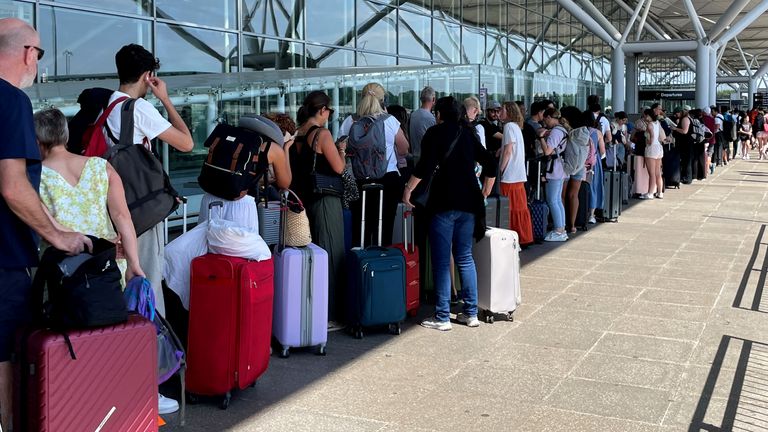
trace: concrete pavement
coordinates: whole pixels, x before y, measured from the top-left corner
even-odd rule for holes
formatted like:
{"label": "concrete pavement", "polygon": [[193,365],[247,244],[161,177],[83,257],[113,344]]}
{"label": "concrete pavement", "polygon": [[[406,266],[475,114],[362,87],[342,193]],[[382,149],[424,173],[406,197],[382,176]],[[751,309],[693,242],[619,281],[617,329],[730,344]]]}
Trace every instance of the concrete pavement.
{"label": "concrete pavement", "polygon": [[228,411],[220,411],[214,403],[189,406],[186,428],[176,427],[176,415],[166,416],[169,424],[160,431],[487,431],[631,431],[768,430],[768,292],[763,288],[768,274],[768,162],[738,161],[719,169],[711,179],[665,193],[665,199],[632,203],[615,224],[600,224],[563,244],[536,245],[522,253],[523,304],[515,314],[515,322],[501,322],[472,329],[454,323],[453,331],[444,333],[419,327],[416,320],[409,320],[402,335],[371,334],[358,341],[341,332],[330,334],[327,357],[317,357],[308,352],[293,352],[289,359],[272,358],[269,369],[252,389],[236,393]]}

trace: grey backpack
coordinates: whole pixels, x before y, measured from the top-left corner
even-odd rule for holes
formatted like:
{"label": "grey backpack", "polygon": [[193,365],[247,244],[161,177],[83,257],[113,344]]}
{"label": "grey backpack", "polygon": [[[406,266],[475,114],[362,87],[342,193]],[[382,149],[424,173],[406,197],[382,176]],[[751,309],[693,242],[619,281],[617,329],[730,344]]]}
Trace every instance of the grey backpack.
{"label": "grey backpack", "polygon": [[356,118],[349,131],[347,147],[347,154],[351,160],[352,170],[356,180],[381,179],[387,172],[388,161],[386,155],[385,121],[391,116],[387,114],[381,114],[375,117],[367,116]]}
{"label": "grey backpack", "polygon": [[586,161],[589,155],[591,145],[590,136],[590,130],[586,127],[580,127],[569,131],[561,144],[566,146],[560,152],[560,156],[562,160],[564,173],[570,176],[584,169]]}

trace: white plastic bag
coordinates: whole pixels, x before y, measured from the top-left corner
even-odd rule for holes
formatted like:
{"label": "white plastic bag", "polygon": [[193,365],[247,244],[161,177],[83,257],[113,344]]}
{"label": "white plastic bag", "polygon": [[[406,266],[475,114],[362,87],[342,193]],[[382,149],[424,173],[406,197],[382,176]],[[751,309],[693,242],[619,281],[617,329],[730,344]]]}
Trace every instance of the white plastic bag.
{"label": "white plastic bag", "polygon": [[208,229],[207,236],[209,252],[224,255],[249,259],[259,261],[265,260],[271,258],[271,251],[259,234],[257,230],[240,226],[234,222],[218,218],[214,218],[208,221]]}
{"label": "white plastic bag", "polygon": [[191,230],[177,238],[165,246],[165,263],[163,276],[167,286],[179,296],[185,309],[189,310],[190,273],[191,261],[195,258],[208,253],[207,236],[208,222],[203,222]]}

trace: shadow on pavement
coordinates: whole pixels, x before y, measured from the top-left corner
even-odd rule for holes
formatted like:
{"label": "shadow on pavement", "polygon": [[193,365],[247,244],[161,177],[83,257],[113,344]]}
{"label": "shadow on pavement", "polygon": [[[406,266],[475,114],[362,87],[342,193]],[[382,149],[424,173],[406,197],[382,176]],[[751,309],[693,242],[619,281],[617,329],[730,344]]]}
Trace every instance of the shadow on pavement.
{"label": "shadow on pavement", "polygon": [[[766,239],[766,225],[763,223],[755,241],[754,248],[744,272],[736,295],[733,302],[732,307],[739,309],[764,313],[768,313],[768,299],[763,297],[768,296],[764,289],[768,272],[768,239]],[[759,266],[755,265],[762,254]]]}

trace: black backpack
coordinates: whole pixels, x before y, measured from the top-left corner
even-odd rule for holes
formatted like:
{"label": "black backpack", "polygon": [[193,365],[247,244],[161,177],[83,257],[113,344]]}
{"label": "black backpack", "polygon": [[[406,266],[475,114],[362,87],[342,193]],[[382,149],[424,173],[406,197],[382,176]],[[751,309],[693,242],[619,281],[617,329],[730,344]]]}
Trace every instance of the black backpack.
{"label": "black backpack", "polygon": [[237,127],[219,123],[203,145],[208,148],[208,154],[202,167],[198,180],[200,186],[204,191],[222,199],[235,200],[242,198],[256,185],[259,179],[267,169],[268,161],[267,154],[271,145],[271,141],[263,139],[258,132],[242,127]]}
{"label": "black backpack", "polygon": [[[107,240],[88,236],[93,242],[93,252],[84,252],[73,256],[49,246],[43,254],[33,282],[33,303],[37,320],[47,327],[60,331],[113,325],[127,321],[128,313],[121,286],[122,274],[117,265],[115,244]],[[46,290],[48,295],[44,302]]]}
{"label": "black backpack", "polygon": [[110,163],[121,178],[125,192],[125,196],[137,236],[141,235],[161,222],[177,209],[179,204],[178,199],[179,195],[172,186],[169,178],[160,161],[144,144],[133,144],[134,124],[134,109],[135,99],[127,99],[123,104],[121,112],[121,125],[119,141],[109,149],[105,157]]}

